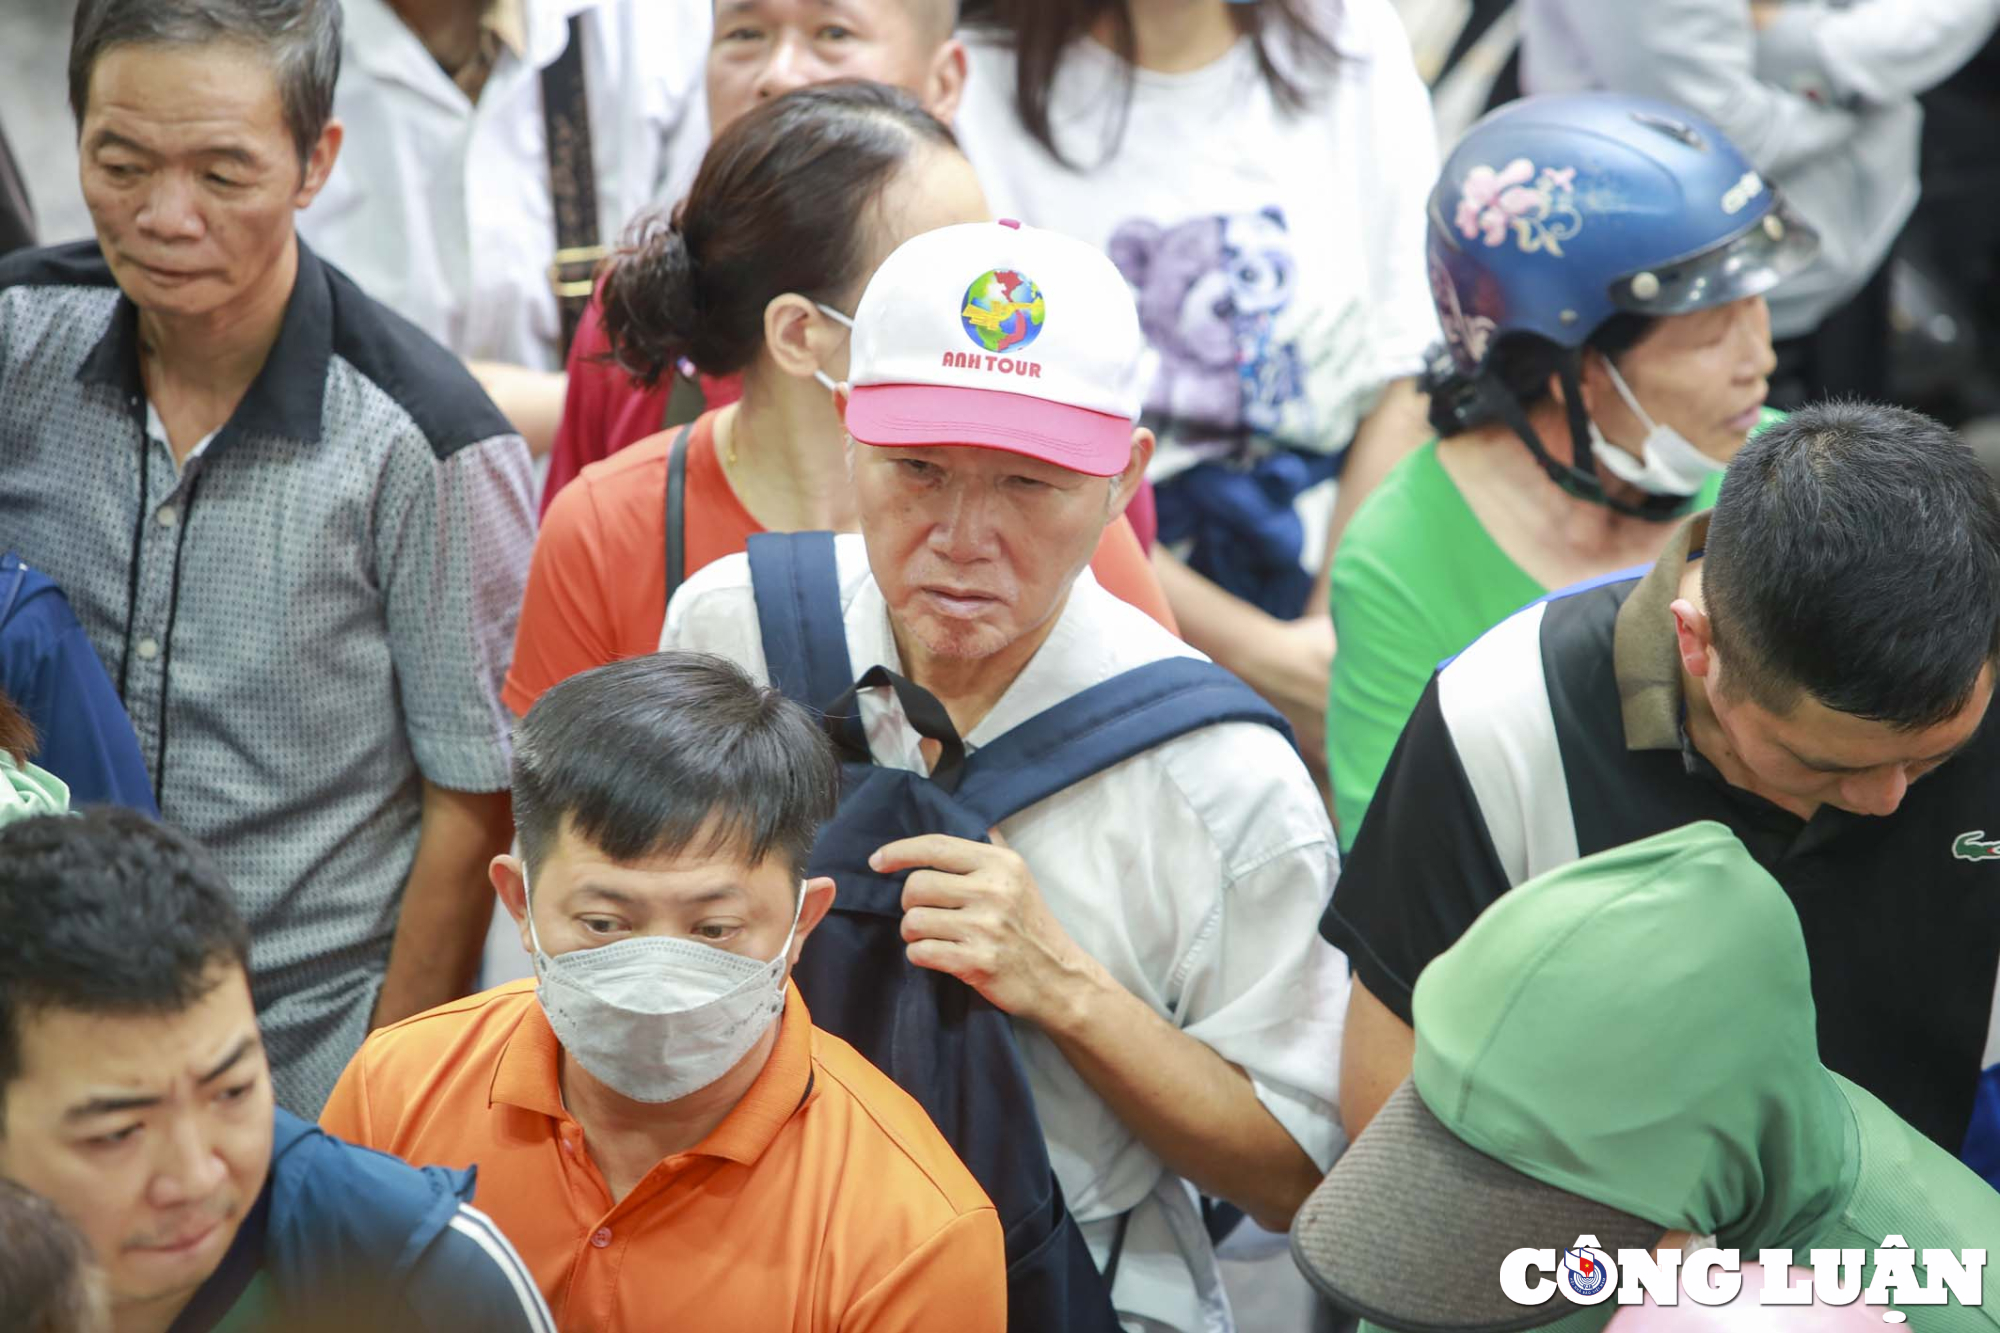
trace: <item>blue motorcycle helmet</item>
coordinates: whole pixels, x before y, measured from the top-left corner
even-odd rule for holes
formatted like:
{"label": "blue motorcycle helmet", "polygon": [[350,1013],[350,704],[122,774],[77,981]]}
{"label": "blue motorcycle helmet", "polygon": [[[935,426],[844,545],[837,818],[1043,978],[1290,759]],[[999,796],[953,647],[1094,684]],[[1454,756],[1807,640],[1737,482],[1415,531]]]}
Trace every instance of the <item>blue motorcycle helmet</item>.
{"label": "blue motorcycle helmet", "polygon": [[[1710,123],[1683,108],[1651,99],[1602,92],[1529,97],[1500,107],[1473,124],[1448,156],[1428,206],[1428,265],[1434,300],[1446,338],[1425,376],[1434,422],[1443,433],[1501,420],[1517,434],[1556,484],[1572,494],[1638,517],[1667,521],[1687,511],[1689,498],[1651,495],[1634,504],[1607,494],[1598,475],[1579,389],[1583,351],[1598,331],[1620,315],[1654,318],[1696,312],[1762,294],[1811,261],[1818,249],[1818,235],[1789,209],[1747,158]],[[1558,458],[1538,437],[1517,394],[1496,374],[1495,349],[1528,336],[1554,346],[1571,436],[1569,458]]]}

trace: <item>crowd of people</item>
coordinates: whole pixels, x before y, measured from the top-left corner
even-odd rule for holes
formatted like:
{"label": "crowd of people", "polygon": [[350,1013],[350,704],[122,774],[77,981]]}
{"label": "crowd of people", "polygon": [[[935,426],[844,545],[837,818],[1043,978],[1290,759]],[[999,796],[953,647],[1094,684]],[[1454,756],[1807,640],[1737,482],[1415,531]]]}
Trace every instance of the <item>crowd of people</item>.
{"label": "crowd of people", "polygon": [[[1220,1253],[1289,1250],[1322,1315],[1404,1333],[1601,1329],[1615,1313],[1567,1278],[1534,1307],[1502,1289],[1509,1254],[1791,1249],[1973,1251],[2000,1243],[1999,722],[2000,484],[1951,428],[1887,401],[1853,354],[1885,322],[1883,258],[1914,202],[1916,93],[1953,73],[2000,24],[1991,0],[1734,0],[1642,7],[1522,0],[1525,95],[1441,145],[1401,16],[1380,0],[80,0],[67,73],[92,237],[0,255],[0,1329],[78,1333],[280,1330],[1232,1333]],[[2000,1302],[1906,1282],[1886,1297],[1923,1333],[2000,1331]],[[496,899],[532,975],[489,985]]]}

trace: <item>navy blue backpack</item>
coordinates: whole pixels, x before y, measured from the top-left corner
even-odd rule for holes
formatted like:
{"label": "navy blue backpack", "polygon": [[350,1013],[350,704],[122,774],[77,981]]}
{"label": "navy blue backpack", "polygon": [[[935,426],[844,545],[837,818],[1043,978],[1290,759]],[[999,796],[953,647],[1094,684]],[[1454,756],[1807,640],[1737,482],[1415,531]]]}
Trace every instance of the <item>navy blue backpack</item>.
{"label": "navy blue backpack", "polygon": [[[753,535],[747,549],[771,683],[821,718],[842,757],[842,792],[838,812],[819,833],[807,874],[836,880],[836,900],[793,973],[817,1025],[847,1041],[919,1101],[991,1198],[1005,1230],[1010,1333],[1118,1333],[1109,1293],[1124,1240],[1123,1219],[1102,1277],[1056,1183],[1009,1017],[955,978],[908,964],[900,931],[903,874],[879,875],[866,865],[874,850],[900,838],[936,832],[982,842],[1000,821],[1119,762],[1200,727],[1238,720],[1266,724],[1291,737],[1283,717],[1232,675],[1208,662],[1176,657],[1137,668],[1081,692],[968,755],[941,703],[921,688],[876,664],[858,679],[849,661],[831,533]],[[874,764],[861,729],[856,691],[873,686],[893,687],[914,729],[941,746],[930,776]]]}

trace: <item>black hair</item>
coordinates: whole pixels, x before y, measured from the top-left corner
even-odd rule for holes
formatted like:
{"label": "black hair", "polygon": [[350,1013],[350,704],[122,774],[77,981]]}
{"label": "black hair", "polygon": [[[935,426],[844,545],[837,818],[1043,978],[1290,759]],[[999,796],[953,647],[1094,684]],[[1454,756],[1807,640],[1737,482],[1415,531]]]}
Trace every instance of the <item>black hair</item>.
{"label": "black hair", "polygon": [[80,133],[87,106],[90,81],[99,57],[118,45],[202,45],[222,41],[238,41],[262,51],[273,64],[286,123],[303,164],[331,119],[335,88],[340,70],[342,14],[340,0],[82,0],[74,16],[68,67],[68,99]]}
{"label": "black hair", "polygon": [[93,1333],[109,1327],[100,1292],[93,1292],[89,1280],[95,1262],[85,1239],[47,1200],[12,1181],[0,1177],[0,1327],[12,1333]]}
{"label": "black hair", "polygon": [[[1115,154],[1122,137],[1136,77],[1136,36],[1129,0],[972,0],[962,6],[963,23],[997,33],[1011,45],[1016,57],[1015,110],[1025,130],[1058,161],[1070,167],[1086,166],[1067,160],[1054,141],[1050,100],[1058,69],[1070,44],[1090,33],[1101,17],[1110,17],[1112,46],[1124,70],[1123,102],[1102,150],[1106,159]],[[1318,85],[1339,64],[1339,55],[1329,37],[1310,13],[1311,0],[1250,0],[1229,5],[1231,20],[1251,39],[1259,71],[1280,108],[1295,114],[1316,102]],[[1281,42],[1293,58],[1289,62],[1278,56]]]}
{"label": "black hair", "polygon": [[657,384],[683,356],[704,374],[734,374],[749,365],[764,344],[764,312],[771,299],[789,292],[832,303],[863,279],[878,196],[921,144],[957,149],[953,133],[904,90],[866,81],[844,80],[798,88],[742,114],[709,147],[687,196],[670,212],[641,215],[607,265],[600,288],[604,329],[617,362],[642,386]]}
{"label": "black hair", "polygon": [[126,808],[102,807],[79,814],[33,816],[0,829],[0,1093],[22,1073],[22,1019],[32,1012],[53,1009],[93,1014],[172,1015],[193,1006],[218,983],[217,966],[248,969],[249,935],[226,882],[210,857],[186,835]]}
{"label": "black hair", "polygon": [[615,862],[740,846],[753,865],[774,853],[802,874],[820,825],[832,815],[838,798],[838,771],[830,742],[809,713],[773,687],[756,685],[735,664],[707,654],[663,652],[622,660],[571,677],[546,691],[518,724],[515,736],[512,785],[514,813],[523,856],[533,873],[564,826]]}
{"label": "black hair", "polygon": [[1974,453],[1950,430],[1920,413],[1861,401],[1810,405],[1753,436],[1728,466],[1706,538],[1701,587],[1725,690],[1779,714],[1788,713],[1803,692],[1834,711],[1913,732],[1949,720],[1966,707],[1980,672],[2000,651],[2000,498]]}
{"label": "black hair", "polygon": [[[1445,356],[1433,355],[1433,369],[1422,386],[1429,396],[1429,423],[1442,439],[1503,419],[1490,395],[1506,394],[1526,412],[1551,397],[1550,379],[1560,374],[1573,353],[1539,334],[1518,331],[1497,335],[1477,382],[1456,369]],[[1659,318],[1622,311],[1610,316],[1586,338],[1584,345],[1614,363],[1657,329]]]}

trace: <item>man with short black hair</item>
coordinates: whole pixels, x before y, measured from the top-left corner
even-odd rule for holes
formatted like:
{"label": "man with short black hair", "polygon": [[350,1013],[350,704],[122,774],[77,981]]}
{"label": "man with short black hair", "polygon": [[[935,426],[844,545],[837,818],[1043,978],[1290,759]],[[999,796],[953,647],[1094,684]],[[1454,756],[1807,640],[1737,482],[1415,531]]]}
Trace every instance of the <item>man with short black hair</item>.
{"label": "man with short black hair", "polygon": [[1895,407],[1840,402],[1807,408],[1753,438],[1729,466],[1715,510],[1690,520],[1649,573],[1586,584],[1519,611],[1438,671],[1404,732],[1321,929],[1353,959],[1356,980],[1342,1052],[1342,1113],[1356,1135],[1411,1068],[1410,995],[1418,974],[1494,900],[1531,875],[1699,818],[1724,823],[1788,892],[1805,926],[1824,1058],[1945,1148],[1975,1156],[2000,1127],[1994,1085],[1981,1092],[1980,1068],[2000,1064],[2000,1026],[1992,1023],[2000,942],[2000,726],[1988,717],[2000,634],[2000,500],[1974,454],[1942,425]]}
{"label": "man with short black hair", "polygon": [[322,1121],[331,1132],[416,1160],[478,1166],[484,1207],[519,1245],[563,1325],[616,1333],[656,1329],[1000,1332],[1006,1317],[1002,1232],[991,1203],[918,1104],[844,1042],[816,1028],[789,974],[835,895],[832,880],[802,877],[821,822],[833,811],[837,778],[828,742],[807,711],[718,658],[674,652],[627,659],[572,677],[544,693],[517,729],[513,792],[522,854],[495,857],[491,877],[535,963],[538,983],[514,982],[408,1020],[370,1038],[335,1090]]}
{"label": "man with short black hair", "polygon": [[330,116],[339,61],[340,0],[85,0],[77,11],[68,80],[80,140],[80,178],[97,239],[0,259],[0,542],[61,585],[125,704],[163,817],[201,838],[229,871],[254,937],[252,980],[282,1104],[313,1114],[375,1017],[389,1022],[470,990],[490,913],[483,866],[508,840],[506,709],[498,701],[533,536],[526,448],[455,359],[321,261],[294,234],[294,215],[312,203],[339,153],[342,129]]}
{"label": "man with short black hair", "polygon": [[553,1333],[553,1324],[509,1243],[471,1206],[472,1173],[416,1168],[333,1139],[275,1106],[247,978],[248,931],[215,864],[186,837],[127,810],[108,808],[79,816],[43,815],[0,828],[0,1175],[48,1197],[89,1242],[106,1273],[117,1333],[203,1333],[218,1327],[261,1333],[345,1333],[356,1328],[431,1333]]}

